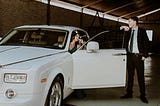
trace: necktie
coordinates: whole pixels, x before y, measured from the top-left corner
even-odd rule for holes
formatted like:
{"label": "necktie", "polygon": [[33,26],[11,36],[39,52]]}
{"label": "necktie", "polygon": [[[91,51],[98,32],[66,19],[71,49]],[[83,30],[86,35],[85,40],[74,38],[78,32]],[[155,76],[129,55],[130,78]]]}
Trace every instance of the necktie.
{"label": "necktie", "polygon": [[130,42],[130,51],[132,54],[133,50],[133,44],[134,34],[134,30],[132,30]]}

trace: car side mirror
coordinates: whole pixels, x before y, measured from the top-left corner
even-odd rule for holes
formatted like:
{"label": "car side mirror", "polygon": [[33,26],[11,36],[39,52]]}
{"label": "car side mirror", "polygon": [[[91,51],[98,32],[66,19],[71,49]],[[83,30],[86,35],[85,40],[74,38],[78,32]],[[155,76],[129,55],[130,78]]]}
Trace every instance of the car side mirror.
{"label": "car side mirror", "polygon": [[87,48],[87,52],[91,53],[95,53],[98,52],[99,48],[99,43],[94,41],[90,41],[89,43],[88,41]]}

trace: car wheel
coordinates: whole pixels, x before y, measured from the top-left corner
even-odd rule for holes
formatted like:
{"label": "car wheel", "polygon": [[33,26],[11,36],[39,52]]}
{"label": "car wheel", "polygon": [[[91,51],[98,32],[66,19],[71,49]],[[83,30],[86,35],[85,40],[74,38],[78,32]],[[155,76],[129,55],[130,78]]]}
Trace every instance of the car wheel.
{"label": "car wheel", "polygon": [[51,87],[50,87],[46,102],[46,105],[44,106],[61,106],[62,105],[63,95],[63,88],[62,79],[61,81],[60,77],[57,77],[53,82]]}

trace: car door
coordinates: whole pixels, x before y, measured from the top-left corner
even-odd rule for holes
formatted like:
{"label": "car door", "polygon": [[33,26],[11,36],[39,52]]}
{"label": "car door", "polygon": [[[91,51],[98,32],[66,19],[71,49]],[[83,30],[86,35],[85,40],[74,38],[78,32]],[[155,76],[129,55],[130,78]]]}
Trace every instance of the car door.
{"label": "car door", "polygon": [[[126,59],[125,50],[122,48],[121,47],[119,48],[112,44],[117,41],[116,40],[112,38],[108,38],[108,35],[102,35],[104,36],[99,36],[95,38],[91,41],[90,42],[94,41],[98,42],[99,46],[100,49],[95,52],[96,51],[90,52],[89,52],[86,50],[78,50],[74,53],[73,54],[72,53],[74,66],[72,87],[73,89],[92,88],[97,88],[112,87],[116,87],[125,86],[126,78]],[[119,44],[119,45],[123,46],[120,44]]]}

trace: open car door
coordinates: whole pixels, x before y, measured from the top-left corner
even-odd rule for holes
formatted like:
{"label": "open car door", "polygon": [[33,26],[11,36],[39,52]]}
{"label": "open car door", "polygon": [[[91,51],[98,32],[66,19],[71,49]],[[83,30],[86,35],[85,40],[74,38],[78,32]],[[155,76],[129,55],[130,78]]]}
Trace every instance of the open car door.
{"label": "open car door", "polygon": [[89,48],[87,44],[87,50],[78,50],[74,53],[72,54],[73,56],[74,69],[73,74],[73,79],[72,88],[74,89],[93,88],[115,87],[120,87],[125,86],[126,80],[126,57],[125,53],[126,53],[124,49],[100,49],[95,47],[95,45],[98,45],[99,47],[99,43],[90,41],[92,42],[87,43],[92,45]]}

